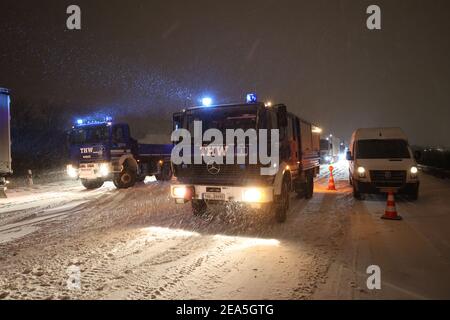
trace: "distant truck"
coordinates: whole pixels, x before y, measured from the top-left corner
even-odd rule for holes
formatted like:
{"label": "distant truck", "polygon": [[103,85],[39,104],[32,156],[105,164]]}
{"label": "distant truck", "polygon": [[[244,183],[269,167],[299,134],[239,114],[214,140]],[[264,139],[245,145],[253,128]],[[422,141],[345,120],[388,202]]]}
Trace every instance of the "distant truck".
{"label": "distant truck", "polygon": [[365,128],[358,129],[353,133],[348,151],[346,156],[349,161],[349,172],[350,182],[353,187],[353,191],[354,197],[358,199],[365,193],[385,193],[390,191],[407,194],[414,200],[418,199],[419,189],[419,182],[418,171],[415,157],[408,143],[408,139],[402,129],[398,128]]}
{"label": "distant truck", "polygon": [[335,137],[331,136],[324,139],[320,139],[320,162],[323,164],[328,164],[336,162],[339,160],[339,155],[341,152],[341,140]]}
{"label": "distant truck", "polygon": [[112,181],[117,188],[130,188],[138,181],[143,181],[147,175],[155,175],[158,180],[170,180],[172,176],[172,171],[170,163],[170,157],[172,148],[172,144],[140,144],[131,137],[129,125],[125,123],[114,123],[111,118],[107,117],[103,119],[79,119],[69,133],[70,162],[67,166],[67,174],[73,178],[78,178],[86,189],[94,189],[99,188],[107,181]]}
{"label": "distant truck", "polygon": [[[286,106],[281,104],[266,107],[264,103],[256,102],[225,105],[213,105],[205,107],[196,107],[190,108],[174,115],[174,128],[192,131],[195,121],[201,121],[204,128],[213,128],[223,131],[229,129],[255,130],[260,133],[260,129],[279,129],[280,134],[279,141],[276,141],[279,151],[279,164],[270,164],[269,168],[274,167],[274,175],[261,175],[260,169],[265,166],[261,164],[251,164],[248,160],[248,151],[250,146],[248,142],[241,146],[241,150],[247,150],[245,164],[226,164],[208,163],[204,161],[200,164],[173,164],[175,179],[171,187],[171,195],[179,205],[191,201],[193,214],[200,215],[206,212],[208,204],[218,204],[233,203],[246,204],[253,208],[265,210],[273,214],[278,222],[285,222],[289,206],[290,192],[295,191],[298,195],[308,199],[313,196],[314,184],[314,178],[319,172],[319,158],[320,130],[321,129],[287,111]],[[223,145],[216,145],[224,152],[220,153],[225,158],[229,150]],[[192,149],[206,147],[192,144]]]}
{"label": "distant truck", "polygon": [[320,163],[323,164],[329,164],[333,162],[331,146],[329,139],[320,139]]}
{"label": "distant truck", "polygon": [[6,177],[12,174],[11,157],[11,150],[10,127],[10,97],[9,90],[4,88],[0,88],[0,197],[6,197],[5,191],[6,189]]}

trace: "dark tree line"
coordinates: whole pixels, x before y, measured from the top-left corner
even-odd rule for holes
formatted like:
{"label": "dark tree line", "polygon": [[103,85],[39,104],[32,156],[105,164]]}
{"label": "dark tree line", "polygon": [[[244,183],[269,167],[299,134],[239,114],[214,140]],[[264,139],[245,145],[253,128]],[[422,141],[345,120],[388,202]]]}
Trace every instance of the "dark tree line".
{"label": "dark tree line", "polygon": [[450,170],[450,150],[440,149],[434,148],[436,149],[434,149],[429,148],[422,151],[421,159],[419,161],[421,164],[437,168],[443,169]]}
{"label": "dark tree line", "polygon": [[13,100],[11,106],[11,122],[12,152],[13,168],[15,175],[24,175],[29,168],[35,172],[42,172],[48,170],[56,170],[64,167],[68,157],[66,141],[66,135],[67,127],[70,122],[70,116],[59,106],[45,101],[31,102],[17,100]]}

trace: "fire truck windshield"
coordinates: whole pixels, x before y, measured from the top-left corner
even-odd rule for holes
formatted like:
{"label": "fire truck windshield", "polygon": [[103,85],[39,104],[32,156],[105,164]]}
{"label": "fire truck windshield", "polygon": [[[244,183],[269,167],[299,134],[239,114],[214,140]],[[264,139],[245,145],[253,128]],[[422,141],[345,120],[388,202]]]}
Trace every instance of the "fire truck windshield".
{"label": "fire truck windshield", "polygon": [[108,141],[109,135],[109,131],[107,125],[97,125],[93,126],[89,126],[74,128],[70,135],[70,144],[96,143],[100,143]]}
{"label": "fire truck windshield", "polygon": [[225,135],[226,129],[243,129],[244,131],[250,129],[257,129],[257,110],[252,108],[244,107],[229,107],[207,108],[193,110],[188,115],[188,129],[193,135],[194,129],[194,121],[202,121],[202,128],[203,132],[209,129],[217,129],[222,131]]}

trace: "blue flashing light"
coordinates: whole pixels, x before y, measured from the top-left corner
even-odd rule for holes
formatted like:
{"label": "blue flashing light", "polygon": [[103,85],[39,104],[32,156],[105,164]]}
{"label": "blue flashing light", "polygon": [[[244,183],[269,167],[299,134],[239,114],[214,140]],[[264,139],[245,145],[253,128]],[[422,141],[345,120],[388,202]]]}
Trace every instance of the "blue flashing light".
{"label": "blue flashing light", "polygon": [[257,101],[257,95],[254,93],[250,93],[246,95],[246,99],[247,103],[256,103]]}
{"label": "blue flashing light", "polygon": [[207,107],[211,106],[213,101],[212,102],[212,98],[208,97],[204,97],[203,99],[202,97],[202,105],[206,107]]}
{"label": "blue flashing light", "polygon": [[81,126],[87,125],[104,124],[104,123],[109,124],[112,122],[112,117],[108,116],[105,116],[107,117],[92,119],[94,118],[82,119],[77,119],[76,121],[76,125]]}

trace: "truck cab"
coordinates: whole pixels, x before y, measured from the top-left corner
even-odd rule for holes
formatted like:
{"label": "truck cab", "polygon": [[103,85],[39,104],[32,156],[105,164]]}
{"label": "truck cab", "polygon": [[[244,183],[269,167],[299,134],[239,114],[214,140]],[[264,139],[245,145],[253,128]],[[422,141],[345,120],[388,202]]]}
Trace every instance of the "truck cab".
{"label": "truck cab", "polygon": [[155,174],[159,178],[167,180],[171,178],[170,163],[170,145],[146,145],[140,144],[131,137],[129,125],[125,123],[114,123],[110,117],[99,120],[78,120],[69,133],[70,163],[67,167],[67,174],[73,178],[79,178],[86,189],[93,189],[101,187],[105,181],[112,180],[116,188],[125,188],[132,187],[136,182],[144,179],[146,175]]}
{"label": "truck cab", "polygon": [[[192,141],[192,151],[196,148],[217,148],[221,151],[224,158],[230,150],[235,152],[235,159],[240,152],[244,152],[245,163],[229,163],[224,159],[221,164],[208,162],[204,159],[198,164],[193,161],[189,163],[173,164],[175,179],[171,187],[171,195],[178,204],[191,202],[193,213],[199,215],[205,213],[209,204],[216,204],[234,202],[260,209],[267,209],[275,215],[277,221],[284,223],[289,205],[289,195],[293,190],[303,197],[309,198],[313,197],[314,178],[319,172],[319,146],[320,132],[318,128],[288,112],[285,105],[281,104],[269,106],[257,101],[248,103],[194,107],[174,114],[174,130],[184,129],[193,134],[194,121],[202,121],[204,135],[206,129],[217,129],[225,134],[226,129],[236,130],[241,129],[246,132],[253,130],[258,133],[262,130],[279,130],[279,141],[267,140],[267,147],[258,142],[258,150],[263,147],[269,149],[270,143],[275,143],[279,156],[279,162],[263,164],[259,157],[257,163],[252,163],[249,158],[251,146],[250,140],[246,140],[242,145],[237,144],[229,148],[223,144],[212,146],[215,141],[205,141],[200,145],[195,145]],[[261,168],[271,167],[273,171],[271,175],[261,175]]]}
{"label": "truck cab", "polygon": [[365,193],[385,193],[390,192],[407,194],[414,200],[418,199],[419,189],[419,181],[417,165],[412,151],[408,143],[407,137],[401,128],[362,128],[356,130],[352,135],[349,150],[346,156],[349,163],[349,178],[353,188],[354,197],[358,199]]}

